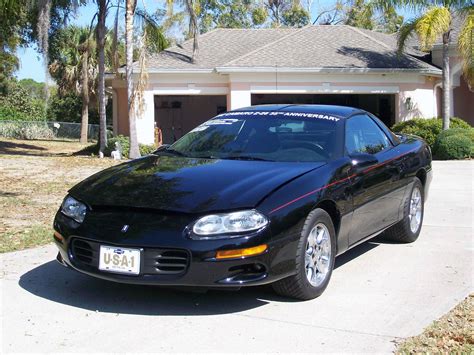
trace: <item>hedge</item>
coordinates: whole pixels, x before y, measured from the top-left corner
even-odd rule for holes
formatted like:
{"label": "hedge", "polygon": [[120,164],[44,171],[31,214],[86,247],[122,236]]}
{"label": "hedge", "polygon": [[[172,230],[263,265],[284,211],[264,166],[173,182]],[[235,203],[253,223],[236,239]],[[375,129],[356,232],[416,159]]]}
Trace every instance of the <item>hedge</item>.
{"label": "hedge", "polygon": [[[399,133],[410,134],[418,136],[424,139],[429,146],[433,149],[437,137],[442,131],[442,119],[438,118],[427,119],[421,118],[414,118],[414,119],[402,122],[397,123],[392,127],[392,131]],[[455,128],[470,129],[471,127],[468,123],[463,120],[459,118],[453,117],[450,121],[450,127]]]}
{"label": "hedge", "polygon": [[437,159],[462,159],[474,157],[474,128],[466,129],[454,128],[443,131],[439,134],[434,144],[433,153]]}

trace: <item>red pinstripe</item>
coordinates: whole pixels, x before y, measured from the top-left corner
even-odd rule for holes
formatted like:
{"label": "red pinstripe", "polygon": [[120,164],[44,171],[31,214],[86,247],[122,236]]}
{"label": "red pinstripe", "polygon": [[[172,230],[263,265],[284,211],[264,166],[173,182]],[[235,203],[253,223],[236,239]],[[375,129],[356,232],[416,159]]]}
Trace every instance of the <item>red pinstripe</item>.
{"label": "red pinstripe", "polygon": [[[354,174],[343,179],[339,180],[304,194],[275,208],[268,213],[271,214],[292,204],[306,197],[316,193],[322,190],[350,179],[358,175],[358,174]],[[386,164],[412,152],[419,149],[418,147],[405,153],[399,155],[384,162],[375,165],[363,170],[360,174],[364,174],[368,172]]]}

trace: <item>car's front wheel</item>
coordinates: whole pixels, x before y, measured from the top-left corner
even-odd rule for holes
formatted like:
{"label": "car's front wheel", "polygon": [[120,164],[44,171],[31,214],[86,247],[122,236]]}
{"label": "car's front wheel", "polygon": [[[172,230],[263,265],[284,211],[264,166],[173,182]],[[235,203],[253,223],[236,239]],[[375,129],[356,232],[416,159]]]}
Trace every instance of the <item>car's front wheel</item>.
{"label": "car's front wheel", "polygon": [[331,218],[326,211],[319,209],[314,209],[308,216],[305,222],[297,248],[296,259],[296,273],[292,276],[276,282],[273,285],[274,290],[279,294],[284,296],[303,300],[307,300],[315,298],[322,294],[329,282],[334,265],[336,251],[335,230]]}

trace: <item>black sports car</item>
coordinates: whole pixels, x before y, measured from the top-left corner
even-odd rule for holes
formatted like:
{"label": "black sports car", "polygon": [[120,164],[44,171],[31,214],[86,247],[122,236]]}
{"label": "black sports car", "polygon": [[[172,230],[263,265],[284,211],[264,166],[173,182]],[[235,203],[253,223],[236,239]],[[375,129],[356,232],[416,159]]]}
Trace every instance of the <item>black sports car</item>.
{"label": "black sports car", "polygon": [[369,113],[356,108],[315,105],[265,105],[245,108],[221,114],[197,127],[170,146],[164,146],[150,155],[109,168],[88,178],[71,189],[55,217],[54,238],[59,248],[58,262],[95,277],[126,283],[233,288],[271,283],[279,294],[300,299],[311,299],[321,294],[329,282],[336,257],[350,248],[381,233],[387,238],[401,242],[414,242],[419,235],[423,219],[423,208],[432,176],[430,148],[417,137],[393,134],[381,121]]}

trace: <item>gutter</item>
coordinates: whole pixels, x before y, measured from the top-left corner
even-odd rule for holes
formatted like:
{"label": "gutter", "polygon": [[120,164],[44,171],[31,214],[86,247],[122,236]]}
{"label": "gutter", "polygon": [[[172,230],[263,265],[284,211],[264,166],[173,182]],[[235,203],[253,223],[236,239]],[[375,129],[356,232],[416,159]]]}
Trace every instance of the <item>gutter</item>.
{"label": "gutter", "polygon": [[396,68],[391,69],[389,68],[332,68],[328,67],[318,68],[319,67],[311,68],[276,67],[216,67],[216,72],[221,74],[244,73],[274,73],[277,71],[280,73],[322,73],[339,74],[343,73],[366,74],[382,74],[405,73],[415,73],[441,77],[442,73],[441,69],[435,68],[418,69]]}
{"label": "gutter", "polygon": [[[216,73],[221,74],[244,73],[275,73],[276,71],[280,73],[318,73],[341,74],[346,74],[350,73],[355,74],[383,74],[406,73],[410,73],[428,75],[437,77],[441,77],[442,71],[437,68],[414,69],[400,68],[341,68],[319,67],[298,68],[290,67],[217,67],[214,69],[209,68],[199,69],[179,69],[175,68],[165,69],[151,69],[147,71],[150,74],[209,74]],[[122,74],[126,71],[121,68],[118,72]]]}
{"label": "gutter", "polygon": [[[153,74],[204,74],[215,73],[215,69],[211,68],[207,68],[183,69],[173,68],[167,69],[163,68],[165,69],[148,69],[146,73]],[[126,73],[124,68],[121,68],[117,71],[122,74]],[[138,68],[134,68],[136,71],[132,74],[138,74]]]}

